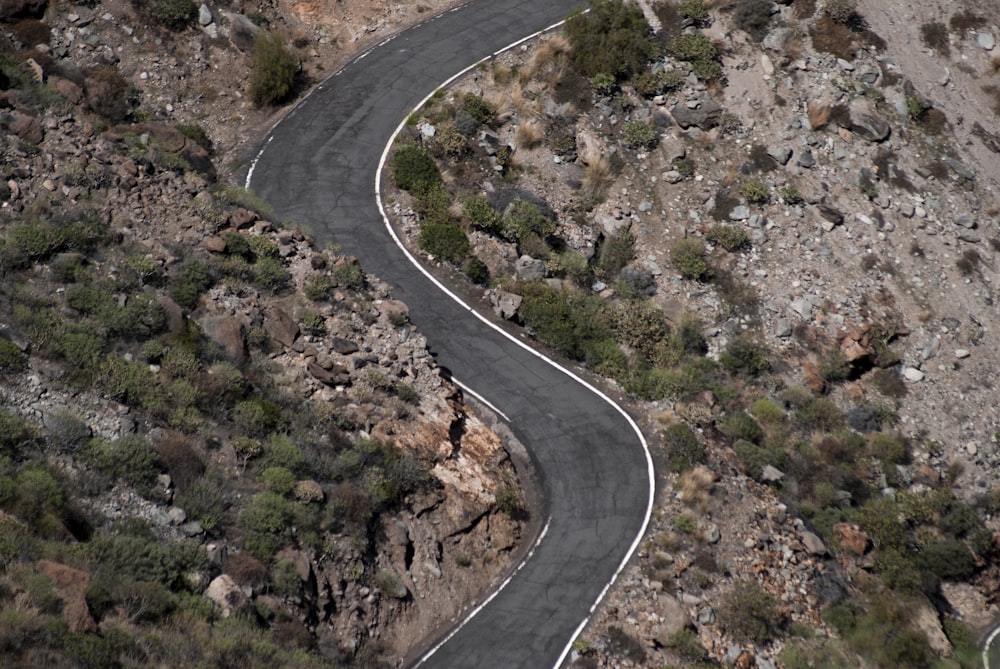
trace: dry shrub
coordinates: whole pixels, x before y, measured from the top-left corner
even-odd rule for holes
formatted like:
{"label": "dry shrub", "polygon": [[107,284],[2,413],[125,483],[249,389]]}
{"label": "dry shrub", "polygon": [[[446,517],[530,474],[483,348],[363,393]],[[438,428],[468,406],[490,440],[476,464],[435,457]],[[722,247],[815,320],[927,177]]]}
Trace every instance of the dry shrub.
{"label": "dry shrub", "polygon": [[702,465],[697,465],[691,470],[682,474],[679,480],[681,502],[690,507],[696,507],[703,511],[707,508],[711,491],[716,477],[713,471]]}
{"label": "dry shrub", "polygon": [[847,25],[833,20],[828,14],[822,14],[810,28],[810,36],[815,50],[827,53],[839,58],[850,61],[854,59],[854,53],[858,47],[855,35]]}
{"label": "dry shrub", "polygon": [[813,17],[816,12],[816,0],[793,0],[793,16],[798,19],[808,19]]}
{"label": "dry shrub", "polygon": [[184,490],[204,473],[205,466],[199,455],[190,442],[183,434],[175,432],[169,432],[154,447],[160,461],[164,466],[178,490]]}
{"label": "dry shrub", "polygon": [[262,562],[246,553],[238,553],[229,556],[224,565],[224,571],[231,576],[238,585],[243,586],[249,585],[256,590],[264,586],[269,581],[269,570]]}
{"label": "dry shrub", "polygon": [[561,35],[557,34],[542,42],[537,46],[528,65],[519,72],[519,79],[522,85],[526,84],[533,79],[545,79],[549,86],[554,86],[561,77],[565,75],[568,65],[568,57],[570,50],[570,45],[567,39]]}
{"label": "dry shrub", "polygon": [[942,56],[946,56],[950,55],[950,50],[949,33],[948,29],[943,23],[937,22],[930,22],[921,25],[920,31],[922,40],[925,46],[929,47]]}
{"label": "dry shrub", "polygon": [[986,18],[969,11],[963,11],[952,16],[949,22],[951,29],[964,37],[969,31],[976,30],[986,25]]}
{"label": "dry shrub", "polygon": [[987,74],[991,75],[996,74],[1000,71],[1000,55],[996,55],[991,57],[988,63],[987,68]]}
{"label": "dry shrub", "polygon": [[588,192],[595,195],[603,194],[606,189],[610,186],[613,180],[613,173],[610,162],[604,155],[588,164],[585,171],[583,182],[584,189]]}
{"label": "dry shrub", "polygon": [[829,105],[811,100],[807,105],[807,114],[811,129],[816,130],[823,128],[829,123],[831,114],[831,109]]}
{"label": "dry shrub", "polygon": [[113,67],[102,66],[95,68],[89,72],[86,78],[86,96],[88,104],[93,111],[115,124],[125,120],[130,110],[128,95],[128,81]]}
{"label": "dry shrub", "polygon": [[519,125],[515,133],[515,140],[518,148],[530,150],[538,146],[543,138],[544,132],[540,124],[534,121],[526,121]]}

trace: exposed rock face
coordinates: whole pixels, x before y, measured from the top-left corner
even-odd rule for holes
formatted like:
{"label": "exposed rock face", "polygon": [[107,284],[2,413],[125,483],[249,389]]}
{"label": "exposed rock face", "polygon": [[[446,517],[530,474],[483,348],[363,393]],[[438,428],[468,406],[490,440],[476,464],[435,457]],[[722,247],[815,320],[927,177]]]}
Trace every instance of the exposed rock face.
{"label": "exposed rock face", "polygon": [[59,597],[63,600],[62,617],[72,633],[97,632],[97,626],[89,610],[86,600],[85,595],[90,583],[90,574],[58,563],[47,560],[40,560],[36,565],[36,571],[47,578],[53,585]]}
{"label": "exposed rock face", "polygon": [[833,525],[833,532],[839,544],[842,548],[851,552],[859,556],[864,555],[869,546],[870,540],[866,533],[864,533],[856,523],[837,523]]}
{"label": "exposed rock face", "polygon": [[859,99],[853,102],[850,109],[850,129],[855,135],[872,142],[881,142],[887,139],[891,131],[891,125],[877,114],[867,100]]}

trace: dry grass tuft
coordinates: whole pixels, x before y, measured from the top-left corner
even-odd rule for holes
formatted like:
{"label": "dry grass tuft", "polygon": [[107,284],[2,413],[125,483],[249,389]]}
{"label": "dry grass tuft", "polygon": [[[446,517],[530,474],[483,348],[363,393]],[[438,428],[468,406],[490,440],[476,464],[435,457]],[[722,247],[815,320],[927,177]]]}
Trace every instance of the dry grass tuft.
{"label": "dry grass tuft", "polygon": [[678,483],[680,490],[680,500],[689,507],[696,507],[702,511],[707,510],[711,492],[716,476],[714,472],[701,464],[680,476]]}
{"label": "dry grass tuft", "polygon": [[544,137],[544,130],[540,123],[533,121],[528,121],[520,123],[515,132],[515,141],[518,148],[528,150],[536,148],[541,142]]}
{"label": "dry grass tuft", "polygon": [[591,162],[586,167],[583,180],[583,186],[586,192],[593,195],[599,195],[603,194],[613,181],[613,175],[610,161],[603,155]]}
{"label": "dry grass tuft", "polygon": [[987,74],[994,75],[1000,72],[1000,55],[994,55],[989,61],[987,67]]}
{"label": "dry grass tuft", "polygon": [[807,105],[807,115],[809,120],[810,126],[812,130],[817,130],[826,126],[829,122],[831,114],[831,108],[827,104],[811,101]]}
{"label": "dry grass tuft", "polygon": [[570,45],[567,39],[561,35],[555,35],[538,45],[529,63],[518,74],[519,83],[523,86],[534,80],[541,82],[552,88],[556,86],[568,72],[569,62]]}

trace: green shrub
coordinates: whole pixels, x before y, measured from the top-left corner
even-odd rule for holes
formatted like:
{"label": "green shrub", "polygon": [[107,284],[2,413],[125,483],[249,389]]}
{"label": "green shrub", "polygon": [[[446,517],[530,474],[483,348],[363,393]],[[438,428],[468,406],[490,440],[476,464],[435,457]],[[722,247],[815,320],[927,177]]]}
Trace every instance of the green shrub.
{"label": "green shrub", "polygon": [[974,574],[976,570],[975,559],[965,544],[959,540],[951,538],[928,544],[921,549],[920,560],[924,569],[932,573],[940,579],[952,581],[965,581]]}
{"label": "green shrub", "polygon": [[257,460],[257,467],[262,471],[271,468],[281,468],[286,469],[297,475],[306,473],[306,459],[301,449],[288,435],[280,434],[272,434],[263,442],[263,449]]}
{"label": "green shrub", "polygon": [[279,407],[261,397],[252,397],[235,404],[232,413],[232,421],[250,436],[261,437],[276,429],[283,421]]}
{"label": "green shrub", "polygon": [[214,284],[215,280],[211,270],[204,264],[192,256],[182,262],[177,270],[177,278],[171,282],[170,291],[171,296],[181,307],[192,308],[197,304],[198,297],[205,291]]}
{"label": "green shrub", "polygon": [[263,218],[271,218],[273,214],[272,206],[255,194],[252,190],[242,187],[228,187],[219,192],[219,197],[225,203],[234,206],[241,207],[256,213]]}
{"label": "green shrub", "polygon": [[706,235],[706,239],[710,242],[722,246],[726,251],[735,252],[746,248],[749,244],[749,238],[746,232],[741,226],[734,224],[720,224],[712,227]]}
{"label": "green shrub", "polygon": [[778,189],[778,196],[787,204],[793,206],[799,205],[804,203],[805,199],[794,185],[788,184]]}
{"label": "green shrub", "polygon": [[651,98],[669,91],[674,91],[682,88],[686,79],[680,70],[661,70],[656,72],[644,71],[633,77],[631,83],[638,94],[647,98]]}
{"label": "green shrub", "polygon": [[762,480],[763,467],[769,465],[783,471],[789,462],[788,453],[776,446],[759,446],[747,440],[737,440],[733,445],[733,449],[740,458],[747,476],[758,481]]}
{"label": "green shrub", "polygon": [[521,243],[531,234],[537,235],[543,238],[554,233],[556,229],[556,222],[544,214],[539,206],[533,202],[518,197],[505,208],[501,218],[501,236],[510,241]]}
{"label": "green shrub", "polygon": [[523,300],[519,313],[526,327],[530,328],[539,340],[554,347],[565,355],[578,360],[584,359],[587,349],[592,343],[609,338],[611,334],[604,322],[603,304],[599,298],[575,293],[565,292],[544,284],[530,284],[521,289]]}
{"label": "green shrub", "polygon": [[[708,653],[696,632],[689,628],[684,628],[671,636],[667,641],[667,646],[685,662],[690,663],[698,663],[708,659]],[[685,0],[690,2],[693,0]]]}
{"label": "green shrub", "polygon": [[734,374],[741,374],[752,377],[759,376],[770,369],[770,363],[767,358],[768,351],[766,347],[745,335],[738,335],[729,341],[726,347],[719,357],[719,361],[725,369]]}
{"label": "green shrub", "polygon": [[666,48],[669,54],[680,60],[691,62],[706,61],[714,61],[718,55],[716,47],[708,37],[702,33],[681,34],[669,41]]}
{"label": "green shrub", "polygon": [[641,121],[633,120],[625,123],[624,128],[624,135],[626,144],[633,148],[638,148],[650,150],[654,148],[658,145],[660,137],[654,128],[650,125]]}
{"label": "green shrub", "polygon": [[465,233],[458,224],[450,222],[441,223],[425,221],[421,223],[418,241],[420,248],[429,254],[441,259],[459,264],[468,256],[471,250],[471,245]]}
{"label": "green shrub", "polygon": [[708,8],[704,0],[681,0],[678,5],[677,10],[680,16],[691,19],[696,22],[701,22],[708,18]]}
{"label": "green shrub", "polygon": [[176,129],[211,154],[214,149],[211,140],[202,126],[197,124],[190,125],[186,124],[177,124]]}
{"label": "green shrub", "polygon": [[737,639],[743,641],[750,641],[760,644],[766,643],[779,637],[783,632],[783,620],[776,599],[755,582],[741,581],[735,584],[733,589],[723,595],[718,611],[720,621],[723,627]]}
{"label": "green shrub", "polygon": [[501,214],[489,204],[487,198],[470,196],[462,199],[462,207],[464,217],[472,227],[497,236],[501,233]]}
{"label": "green shrub", "polygon": [[156,454],[148,440],[141,435],[129,434],[112,441],[97,439],[91,442],[85,454],[85,459],[106,475],[114,479],[123,481],[134,487],[144,496],[148,496],[156,485],[159,472],[159,466]]}
{"label": "green shrub", "polygon": [[462,271],[474,285],[487,286],[490,282],[490,272],[486,263],[476,256],[473,255],[466,258],[462,265]]}
{"label": "green shrub", "polygon": [[763,441],[765,435],[763,430],[757,422],[748,414],[742,411],[738,411],[728,415],[718,423],[719,430],[733,441],[741,440],[745,440],[758,445]]}
{"label": "green shrub", "polygon": [[268,467],[262,471],[261,478],[267,490],[280,495],[287,496],[294,488],[297,480],[294,474],[284,467]]}
{"label": "green shrub", "polygon": [[319,301],[326,300],[329,296],[329,292],[332,286],[329,278],[324,274],[317,273],[311,275],[306,279],[303,290],[307,298],[313,301]]}
{"label": "green shrub", "polygon": [[192,0],[147,0],[144,6],[151,16],[160,24],[175,30],[179,30],[192,20],[196,12],[196,8]]}
{"label": "green shrub", "polygon": [[492,125],[497,120],[498,114],[497,110],[492,104],[485,100],[480,96],[468,91],[462,98],[463,109],[474,119],[480,124],[485,125]]}
{"label": "green shrub", "polygon": [[590,77],[589,82],[598,94],[607,96],[614,92],[616,85],[616,80],[614,76],[608,73],[600,72]]}
{"label": "green shrub", "polygon": [[274,559],[274,554],[291,540],[294,517],[292,502],[273,492],[264,492],[254,496],[248,506],[238,515],[238,523],[244,534],[244,549],[262,562],[269,563]]}
{"label": "green shrub", "polygon": [[684,423],[676,423],[665,429],[662,434],[662,444],[667,456],[671,471],[678,473],[689,470],[695,465],[705,462],[706,456],[706,451],[693,430]]}
{"label": "green shrub", "polygon": [[782,424],[785,418],[785,412],[780,405],[769,399],[763,397],[753,401],[751,408],[752,415],[759,421],[765,425],[770,426],[776,426]]}
{"label": "green shrub", "polygon": [[345,262],[335,266],[332,272],[332,276],[336,286],[347,289],[356,291],[360,291],[364,289],[366,280],[364,272],[359,264]]}
{"label": "green shrub", "polygon": [[749,203],[756,204],[764,204],[768,202],[769,198],[768,186],[761,179],[753,179],[743,184],[740,189],[740,193]]}
{"label": "green shrub", "polygon": [[706,250],[703,242],[695,238],[684,238],[674,243],[669,251],[672,262],[682,277],[698,281],[705,281],[710,277],[711,271],[706,259]]}
{"label": "green shrub", "polygon": [[128,361],[123,357],[113,354],[108,354],[100,365],[96,378],[97,386],[110,397],[132,407],[148,409],[155,408],[162,400],[156,379],[148,365]]}
{"label": "green shrub", "polygon": [[251,56],[252,60],[249,78],[249,95],[255,106],[260,107],[267,105],[278,104],[288,99],[293,92],[296,72],[299,67],[298,58],[288,50],[280,36],[272,32],[263,32],[255,38]]}
{"label": "green shrub", "polygon": [[178,491],[174,500],[175,504],[184,509],[188,517],[198,522],[207,533],[213,533],[219,526],[227,507],[227,502],[222,481],[212,476],[202,476],[183,489]]}
{"label": "green shrub", "polygon": [[441,175],[436,164],[431,156],[424,148],[414,144],[404,144],[395,149],[391,162],[393,177],[399,187],[417,196],[442,183]]}
{"label": "green shrub", "polygon": [[616,0],[589,0],[590,12],[575,12],[566,22],[565,33],[572,47],[571,59],[574,66],[583,76],[611,75],[620,80],[624,80],[644,70],[656,52],[652,33],[639,7]]}
{"label": "green shrub", "polygon": [[594,269],[596,275],[606,281],[611,281],[617,278],[622,269],[632,261],[635,255],[635,237],[628,229],[623,228],[614,234],[601,240],[596,255]]}
{"label": "green shrub", "polygon": [[5,337],[0,337],[0,373],[17,372],[24,370],[27,365],[27,359],[18,346]]}
{"label": "green shrub", "polygon": [[253,283],[259,288],[275,294],[288,287],[291,281],[291,276],[284,267],[282,261],[277,258],[268,256],[258,258],[252,267]]}
{"label": "green shrub", "polygon": [[[156,583],[174,590],[191,590],[188,576],[192,571],[207,568],[207,558],[203,550],[196,543],[188,541],[159,541],[148,527],[141,523],[121,528],[117,534],[101,534],[87,545],[87,553],[99,574],[113,580],[124,577],[136,582]],[[88,592],[88,601],[93,594]]]}

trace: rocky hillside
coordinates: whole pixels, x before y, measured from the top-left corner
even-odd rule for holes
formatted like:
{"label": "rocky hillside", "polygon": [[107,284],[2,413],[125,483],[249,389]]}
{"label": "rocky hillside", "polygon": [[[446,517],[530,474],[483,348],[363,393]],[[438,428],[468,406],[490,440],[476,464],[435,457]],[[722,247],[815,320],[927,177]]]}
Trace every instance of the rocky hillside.
{"label": "rocky hillside", "polygon": [[613,389],[646,402],[633,408],[659,436],[664,475],[659,509],[641,555],[576,645],[577,666],[711,665],[736,666],[978,666],[975,639],[996,621],[997,442],[992,371],[1000,362],[988,339],[1000,324],[994,304],[998,250],[998,188],[996,10],[985,3],[783,2],[686,2],[645,7],[598,2],[561,32],[487,62],[411,117],[389,171],[401,189],[392,199],[399,226],[432,262],[452,265],[482,287],[483,307],[523,325],[552,351],[609,379]]}
{"label": "rocky hillside", "polygon": [[[395,666],[505,572],[518,552],[523,528],[519,498],[527,470],[511,461],[510,447],[478,417],[436,367],[423,339],[387,286],[333,246],[322,247],[292,222],[273,222],[267,204],[222,178],[245,140],[274,113],[250,106],[242,83],[254,65],[248,53],[269,24],[288,25],[277,8],[236,11],[174,3],[51,4],[27,2],[0,7],[0,123],[4,150],[0,218],[0,367],[3,377],[0,416],[0,599],[3,666],[117,667],[151,663],[164,666]],[[317,17],[288,49],[303,56],[296,87],[323,68],[309,49],[379,31],[360,28],[367,14],[338,22],[328,35]]]}

